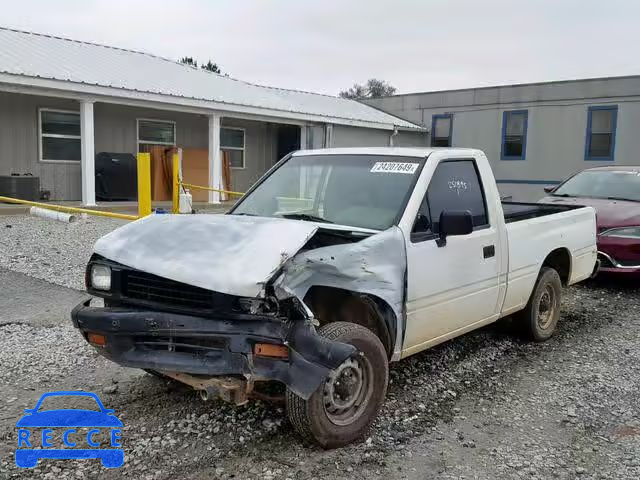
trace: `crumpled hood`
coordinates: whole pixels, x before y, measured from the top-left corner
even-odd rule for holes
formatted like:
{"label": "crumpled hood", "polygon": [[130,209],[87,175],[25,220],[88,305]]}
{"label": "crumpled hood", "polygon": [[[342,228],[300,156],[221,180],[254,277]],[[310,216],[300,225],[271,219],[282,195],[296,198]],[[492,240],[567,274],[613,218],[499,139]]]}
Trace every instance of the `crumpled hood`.
{"label": "crumpled hood", "polygon": [[94,246],[94,252],[108,259],[136,269],[176,281],[219,292],[240,296],[255,297],[262,296],[264,286],[284,263],[298,252],[318,228],[315,224],[296,220],[230,215],[150,215],[120,228],[99,239]]}

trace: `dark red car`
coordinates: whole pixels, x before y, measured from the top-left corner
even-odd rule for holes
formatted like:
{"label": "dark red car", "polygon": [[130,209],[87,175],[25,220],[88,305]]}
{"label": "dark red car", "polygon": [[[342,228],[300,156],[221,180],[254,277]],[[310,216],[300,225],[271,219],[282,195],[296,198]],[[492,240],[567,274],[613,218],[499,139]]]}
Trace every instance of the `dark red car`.
{"label": "dark red car", "polygon": [[611,166],[587,169],[569,178],[558,186],[544,188],[549,195],[542,199],[541,203],[579,204],[594,207],[597,212],[597,234],[598,256],[600,260],[602,272],[640,276],[640,166]]}

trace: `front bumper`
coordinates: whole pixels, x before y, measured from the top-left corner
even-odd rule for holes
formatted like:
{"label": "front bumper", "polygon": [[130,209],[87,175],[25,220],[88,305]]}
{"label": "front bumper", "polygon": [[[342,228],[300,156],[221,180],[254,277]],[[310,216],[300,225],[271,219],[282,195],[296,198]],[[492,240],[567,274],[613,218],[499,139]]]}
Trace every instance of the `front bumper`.
{"label": "front bumper", "polygon": [[[71,315],[74,326],[78,328],[86,339],[88,331],[106,336],[106,346],[97,348],[103,356],[123,366],[212,377],[229,376],[241,376],[250,381],[273,380],[281,382],[302,398],[307,399],[325,380],[330,371],[355,354],[356,350],[353,346],[320,337],[310,322],[305,320],[284,321],[275,317],[243,315],[239,318],[205,318],[159,311],[117,307],[92,307],[90,299],[73,308]],[[260,357],[252,354],[255,343],[285,344],[288,348],[288,359]]]}
{"label": "front bumper", "polygon": [[601,236],[598,240],[598,257],[601,263],[600,272],[634,276],[640,276],[640,242],[636,239],[631,239],[615,237],[605,237]]}

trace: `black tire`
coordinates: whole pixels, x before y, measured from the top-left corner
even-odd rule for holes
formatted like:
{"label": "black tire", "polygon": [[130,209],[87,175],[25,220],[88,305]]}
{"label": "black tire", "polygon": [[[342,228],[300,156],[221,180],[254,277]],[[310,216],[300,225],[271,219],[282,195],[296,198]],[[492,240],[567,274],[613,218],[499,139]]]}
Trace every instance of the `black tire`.
{"label": "black tire", "polygon": [[[387,354],[383,345],[376,335],[363,326],[344,322],[336,322],[321,327],[318,333],[326,338],[350,344],[358,348],[359,356],[348,360],[332,372],[332,376],[317,389],[308,400],[304,400],[288,389],[285,398],[288,417],[294,428],[304,439],[314,442],[325,448],[334,448],[343,446],[363,437],[377,416],[385,398],[388,381],[388,363]],[[343,414],[338,414],[339,410],[335,410],[335,402],[343,400],[340,393],[336,393],[335,387],[343,388],[335,377],[340,371],[350,381],[354,376],[364,379],[359,383],[360,387],[348,387],[350,391],[347,395],[346,405],[356,396],[354,407],[346,408]],[[358,394],[351,394],[351,388],[355,390]]]}
{"label": "black tire", "polygon": [[556,329],[560,314],[560,307],[562,291],[562,284],[559,275],[555,269],[548,267],[542,267],[531,296],[524,310],[521,311],[514,315],[515,324],[520,332],[525,338],[538,342],[542,342],[547,340],[552,337]]}

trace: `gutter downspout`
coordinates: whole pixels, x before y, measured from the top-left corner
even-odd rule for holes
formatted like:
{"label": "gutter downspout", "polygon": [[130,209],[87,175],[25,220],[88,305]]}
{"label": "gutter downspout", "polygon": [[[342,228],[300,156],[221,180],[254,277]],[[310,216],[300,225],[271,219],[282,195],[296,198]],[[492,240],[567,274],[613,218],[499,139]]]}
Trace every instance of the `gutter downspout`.
{"label": "gutter downspout", "polygon": [[395,125],[392,133],[390,134],[389,139],[389,147],[393,147],[394,145],[394,136],[395,138],[398,134],[398,127]]}

